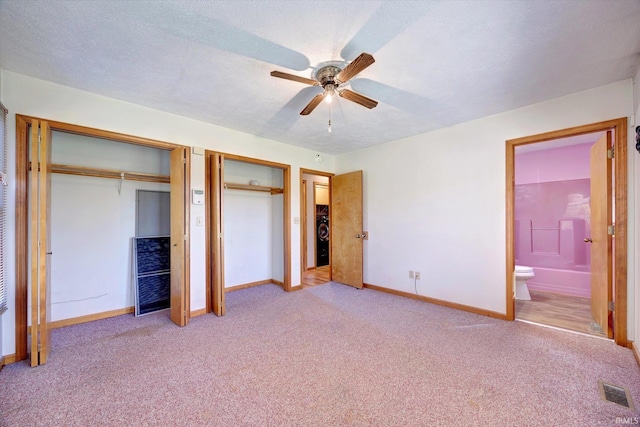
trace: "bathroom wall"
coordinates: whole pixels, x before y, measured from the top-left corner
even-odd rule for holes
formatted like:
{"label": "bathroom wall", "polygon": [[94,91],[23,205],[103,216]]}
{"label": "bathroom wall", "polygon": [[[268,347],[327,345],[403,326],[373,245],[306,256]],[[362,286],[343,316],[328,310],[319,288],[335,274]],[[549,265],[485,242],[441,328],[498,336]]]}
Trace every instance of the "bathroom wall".
{"label": "bathroom wall", "polygon": [[[590,235],[590,149],[593,142],[568,146],[523,152],[516,150],[515,179],[515,249],[516,263],[533,267],[536,277],[527,283],[530,289],[586,297],[590,297],[590,246],[582,240]],[[600,135],[594,134],[593,141]]]}

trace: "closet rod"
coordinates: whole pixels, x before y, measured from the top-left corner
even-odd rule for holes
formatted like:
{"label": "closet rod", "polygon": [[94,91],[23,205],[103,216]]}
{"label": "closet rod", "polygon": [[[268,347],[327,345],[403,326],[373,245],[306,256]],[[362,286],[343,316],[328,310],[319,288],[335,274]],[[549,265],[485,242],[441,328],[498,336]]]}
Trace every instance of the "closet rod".
{"label": "closet rod", "polygon": [[125,180],[166,183],[170,183],[170,176],[132,172],[128,172],[115,170],[66,165],[60,164],[51,164],[51,172],[54,173],[74,175],[107,178],[122,179],[123,175]]}
{"label": "closet rod", "polygon": [[274,194],[282,194],[284,189],[279,188],[262,186],[230,183],[225,183],[224,186],[225,189],[229,189],[244,190],[251,191],[268,192],[273,195]]}

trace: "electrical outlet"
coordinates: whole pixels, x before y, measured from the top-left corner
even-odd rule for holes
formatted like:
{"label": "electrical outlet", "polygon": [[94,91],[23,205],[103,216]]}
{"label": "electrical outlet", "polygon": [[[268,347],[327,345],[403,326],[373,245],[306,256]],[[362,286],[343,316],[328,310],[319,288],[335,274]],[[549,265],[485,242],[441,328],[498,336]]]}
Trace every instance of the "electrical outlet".
{"label": "electrical outlet", "polygon": [[414,278],[414,272],[413,270],[409,270],[409,278],[412,279]]}
{"label": "electrical outlet", "polygon": [[420,280],[420,272],[416,271],[415,274],[415,278],[416,280]]}

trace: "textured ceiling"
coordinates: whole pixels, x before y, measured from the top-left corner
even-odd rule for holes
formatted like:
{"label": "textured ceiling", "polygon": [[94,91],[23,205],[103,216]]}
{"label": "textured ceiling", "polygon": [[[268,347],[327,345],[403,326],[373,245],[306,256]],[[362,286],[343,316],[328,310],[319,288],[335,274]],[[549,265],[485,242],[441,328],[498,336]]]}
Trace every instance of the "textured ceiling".
{"label": "textured ceiling", "polygon": [[[433,130],[631,77],[638,64],[640,49],[640,0],[598,1],[401,1],[379,2],[353,1],[118,1],[0,0],[0,68],[326,153],[339,154]],[[273,69],[308,77],[322,62],[337,61],[344,65],[363,51],[374,55],[376,62],[350,81],[350,88],[380,102],[372,111],[343,99],[329,106],[323,103],[308,117],[298,114],[320,89],[269,76]],[[326,132],[330,116],[333,132]]]}

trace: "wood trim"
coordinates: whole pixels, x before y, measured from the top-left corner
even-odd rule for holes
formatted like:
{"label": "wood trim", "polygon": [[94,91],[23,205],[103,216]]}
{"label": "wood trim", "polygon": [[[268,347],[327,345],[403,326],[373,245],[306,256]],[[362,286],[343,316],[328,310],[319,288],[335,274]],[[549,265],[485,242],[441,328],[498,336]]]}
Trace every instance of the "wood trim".
{"label": "wood trim", "polygon": [[280,169],[285,169],[290,168],[290,165],[260,159],[248,157],[226,153],[220,152],[219,151],[216,153],[223,155],[226,160],[231,160],[254,164],[258,165],[267,166]]}
{"label": "wood trim", "polygon": [[625,125],[624,127],[626,135],[626,117],[623,118],[615,119],[568,128],[539,134],[522,137],[509,140],[506,142],[515,146],[524,145],[548,141],[556,139],[579,135],[604,131],[616,128],[620,126],[624,119]]}
{"label": "wood trim", "polygon": [[34,119],[47,122],[52,130],[64,132],[73,134],[90,136],[103,139],[150,147],[161,148],[170,150],[176,148],[185,147],[183,145],[126,134],[99,129],[67,123],[60,122],[29,116],[16,114],[16,118],[22,118],[27,121]]}
{"label": "wood trim", "polygon": [[207,314],[209,312],[206,307],[204,308],[192,311],[190,313],[189,317],[192,318]]}
{"label": "wood trim", "polygon": [[640,350],[637,345],[633,341],[629,341],[629,344],[636,360],[640,368]]}
{"label": "wood trim", "polygon": [[303,289],[303,285],[296,285],[298,286],[294,286],[291,288],[291,292],[299,291]]}
{"label": "wood trim", "polygon": [[502,320],[507,320],[505,315],[492,311],[447,301],[424,296],[379,286],[366,283],[364,283],[362,287],[390,294],[409,298],[425,302],[460,310],[472,313],[486,316]]}
{"label": "wood trim", "polygon": [[120,171],[116,170],[77,166],[58,164],[51,164],[51,173],[96,177],[104,178],[121,179],[138,181],[151,182],[170,183],[170,176],[132,172]]}
{"label": "wood trim", "polygon": [[18,361],[16,354],[9,354],[11,355],[6,355],[0,359],[0,370],[2,366],[5,366],[14,363]]}
{"label": "wood trim", "polygon": [[134,313],[136,308],[132,306],[120,309],[112,310],[98,313],[71,318],[55,321],[49,323],[49,329],[55,329],[73,325],[80,324],[103,319]]}
{"label": "wood trim", "polygon": [[627,265],[628,237],[627,233],[628,213],[628,206],[627,193],[628,189],[627,128],[627,117],[620,118],[514,139],[506,140],[506,182],[507,186],[506,205],[506,255],[506,290],[506,304],[507,320],[513,320],[515,315],[515,301],[513,297],[514,246],[514,235],[513,222],[515,209],[513,195],[515,146],[525,145],[583,134],[613,130],[615,137],[614,146],[615,152],[614,163],[615,223],[616,227],[615,246],[614,296],[616,309],[614,313],[614,339],[617,344],[624,347],[628,346],[627,327]]}
{"label": "wood trim", "polygon": [[28,336],[27,331],[27,311],[28,303],[27,299],[29,282],[28,281],[29,261],[28,244],[29,240],[28,205],[29,194],[28,189],[29,160],[28,155],[28,119],[16,115],[16,188],[15,192],[16,206],[16,234],[15,238],[16,252],[15,268],[16,272],[15,295],[15,360],[20,361],[28,358],[27,345]]}
{"label": "wood trim", "polygon": [[284,228],[283,243],[284,249],[283,260],[284,282],[282,286],[285,292],[291,292],[291,167],[288,166],[283,169],[283,205]]}
{"label": "wood trim", "polygon": [[191,298],[190,285],[190,260],[191,236],[191,156],[192,150],[189,148],[185,148],[185,172],[183,185],[184,187],[184,208],[185,222],[184,229],[185,235],[189,237],[186,242],[183,255],[184,257],[183,266],[184,288],[183,292],[185,316],[185,326],[189,324],[190,314],[190,302]]}
{"label": "wood trim", "polygon": [[614,210],[615,236],[614,262],[615,267],[614,278],[614,292],[615,310],[613,314],[614,320],[614,339],[617,344],[623,346],[628,346],[627,317],[627,296],[628,290],[627,273],[628,233],[627,229],[628,217],[628,187],[627,128],[627,117],[619,119],[615,127],[614,158],[614,181],[615,205]]}
{"label": "wood trim", "polygon": [[252,185],[232,183],[224,183],[224,188],[227,189],[244,190],[249,191],[268,192],[273,195],[274,194],[283,194],[283,188],[269,187],[256,185]]}
{"label": "wood trim", "polygon": [[300,281],[302,283],[302,274],[308,270],[307,263],[308,265],[307,256],[307,218],[307,179],[301,179],[300,188],[300,247],[301,257],[300,274],[301,272]]}
{"label": "wood trim", "polygon": [[267,279],[265,280],[257,281],[244,284],[236,285],[231,287],[225,288],[225,292],[231,292],[235,291],[249,288],[273,283],[274,281],[271,279]]}
{"label": "wood trim", "polygon": [[514,273],[515,265],[515,233],[514,229],[515,213],[515,201],[514,197],[515,185],[515,146],[507,142],[505,155],[506,159],[506,203],[507,207],[506,214],[506,294],[507,301],[506,306],[506,320],[513,321],[515,318]]}
{"label": "wood trim", "polygon": [[212,254],[212,245],[211,241],[212,235],[211,210],[213,180],[211,166],[211,152],[206,149],[204,154],[205,168],[205,207],[205,222],[204,226],[205,230],[205,290],[206,294],[205,299],[205,306],[207,313],[212,312],[212,285],[213,281],[211,256]]}
{"label": "wood trim", "polygon": [[279,286],[284,288],[284,283],[280,281],[273,279],[271,279],[270,282],[271,283]]}
{"label": "wood trim", "polygon": [[[54,321],[48,324],[49,329],[55,329],[100,320],[133,313],[136,311],[134,306],[97,313],[81,316]],[[28,328],[28,334],[31,334],[31,325]]]}
{"label": "wood trim", "polygon": [[209,219],[212,231],[212,251],[209,257],[214,261],[211,267],[212,275],[212,282],[211,282],[213,302],[213,312],[218,316],[225,315],[224,263],[224,255],[223,250],[224,246],[223,225],[223,205],[224,193],[222,188],[222,184],[224,173],[224,156],[218,153],[213,153],[210,158],[210,167],[212,171],[212,177],[213,181],[212,190],[213,190],[211,202],[213,206],[210,213]]}

